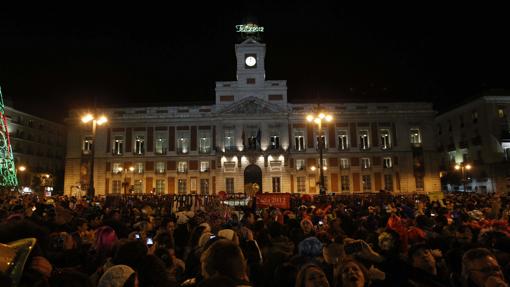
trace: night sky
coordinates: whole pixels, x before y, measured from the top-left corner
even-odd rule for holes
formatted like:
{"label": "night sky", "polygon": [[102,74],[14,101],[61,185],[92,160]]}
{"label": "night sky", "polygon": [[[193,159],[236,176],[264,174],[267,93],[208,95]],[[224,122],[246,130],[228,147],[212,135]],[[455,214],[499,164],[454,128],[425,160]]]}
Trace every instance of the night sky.
{"label": "night sky", "polygon": [[240,41],[234,27],[245,19],[255,19],[265,30],[263,41],[267,45],[266,78],[270,80],[287,80],[289,102],[366,101],[431,101],[440,110],[478,95],[482,90],[510,88],[510,37],[507,10],[502,7],[476,6],[379,6],[349,7],[299,1],[275,5],[268,2],[236,1],[233,5],[201,6],[196,1],[189,7],[176,6],[144,7],[133,6],[105,7],[59,7],[55,9],[27,11],[2,9],[0,17],[0,84],[5,98],[12,101],[15,108],[53,120],[62,121],[70,108],[91,107],[96,97],[98,106],[172,105],[194,102],[214,103],[214,81],[235,80],[235,61],[234,44]]}

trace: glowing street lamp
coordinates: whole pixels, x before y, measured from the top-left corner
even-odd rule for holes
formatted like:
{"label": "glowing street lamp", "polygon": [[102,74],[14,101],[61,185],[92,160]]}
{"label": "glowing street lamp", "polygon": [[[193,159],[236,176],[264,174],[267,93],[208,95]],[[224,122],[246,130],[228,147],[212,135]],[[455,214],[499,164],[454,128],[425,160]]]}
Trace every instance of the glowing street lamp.
{"label": "glowing street lamp", "polygon": [[332,115],[321,112],[317,113],[319,114],[309,114],[306,118],[309,123],[314,123],[318,125],[319,135],[318,144],[320,156],[319,168],[320,170],[320,194],[323,195],[326,193],[326,188],[324,182],[324,175],[323,173],[324,169],[323,162],[323,149],[325,145],[325,139],[322,135],[322,122],[331,122],[333,119]]}
{"label": "glowing street lamp", "polygon": [[86,124],[90,122],[92,122],[92,138],[91,157],[91,161],[89,179],[89,187],[87,193],[87,197],[92,199],[95,195],[94,182],[93,172],[94,174],[95,141],[96,133],[96,129],[97,125],[102,125],[106,123],[108,119],[104,115],[97,117],[92,114],[88,114],[84,115],[81,119],[82,122]]}
{"label": "glowing street lamp", "polygon": [[129,168],[125,169],[122,168],[122,166],[119,170],[124,172],[124,178],[123,183],[124,191],[124,195],[127,195],[127,188],[129,184],[127,180],[127,173],[129,170],[132,174],[134,172],[135,168],[134,166],[130,166]]}
{"label": "glowing street lamp", "polygon": [[457,164],[454,166],[455,170],[459,171],[460,169],[461,173],[464,190],[465,193],[466,191],[466,176],[465,171],[468,171],[472,169],[472,165],[468,164],[464,164],[463,162],[459,164]]}

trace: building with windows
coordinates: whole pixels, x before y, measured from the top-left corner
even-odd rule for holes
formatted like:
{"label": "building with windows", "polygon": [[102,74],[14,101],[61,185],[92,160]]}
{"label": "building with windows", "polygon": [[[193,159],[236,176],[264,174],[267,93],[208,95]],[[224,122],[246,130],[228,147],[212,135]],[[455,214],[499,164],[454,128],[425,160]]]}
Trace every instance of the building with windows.
{"label": "building with windows", "polygon": [[50,191],[54,189],[62,191],[64,178],[64,167],[66,147],[66,130],[64,125],[43,119],[20,111],[5,105],[5,111],[13,154],[18,172],[19,185],[22,187]]}
{"label": "building with windows", "polygon": [[440,162],[443,190],[455,191],[510,192],[510,123],[508,115],[510,111],[510,98],[505,91],[492,90],[486,92],[478,98],[463,104],[438,116],[435,121],[437,142],[437,148],[441,155]]}
{"label": "building with windows", "polygon": [[267,192],[318,193],[319,173],[318,140],[322,137],[325,141],[323,164],[327,191],[336,193],[377,192],[383,189],[392,192],[435,192],[440,190],[437,153],[433,135],[435,113],[431,103],[346,103],[341,101],[321,104],[321,108],[333,116],[332,123],[322,125],[322,130],[306,121],[307,114],[318,111],[316,103],[296,104],[288,103],[286,81],[266,80],[265,75],[265,44],[251,38],[235,46],[237,62],[237,80],[216,82],[216,96],[214,105],[171,106],[103,109],[97,113],[104,113],[109,119],[108,125],[98,127],[94,143],[90,126],[81,125],[80,118],[86,111],[72,110],[68,120],[69,128],[65,183],[65,193],[77,193],[88,187],[91,151],[94,146],[94,183],[97,194],[147,193],[173,194],[263,191]]}

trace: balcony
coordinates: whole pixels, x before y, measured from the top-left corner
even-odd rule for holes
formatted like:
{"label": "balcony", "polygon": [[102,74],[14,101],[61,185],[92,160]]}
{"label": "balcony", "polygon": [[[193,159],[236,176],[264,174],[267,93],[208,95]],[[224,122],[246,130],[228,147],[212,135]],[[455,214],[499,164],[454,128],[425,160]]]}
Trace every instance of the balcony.
{"label": "balcony", "polygon": [[164,148],[159,150],[157,148],[154,153],[157,155],[165,155],[167,154],[167,150],[168,149]]}
{"label": "balcony", "polygon": [[115,156],[122,156],[123,154],[123,152],[119,150],[112,150],[112,155]]}
{"label": "balcony", "polygon": [[199,153],[202,154],[210,154],[212,149],[209,147],[200,147],[199,149]]}

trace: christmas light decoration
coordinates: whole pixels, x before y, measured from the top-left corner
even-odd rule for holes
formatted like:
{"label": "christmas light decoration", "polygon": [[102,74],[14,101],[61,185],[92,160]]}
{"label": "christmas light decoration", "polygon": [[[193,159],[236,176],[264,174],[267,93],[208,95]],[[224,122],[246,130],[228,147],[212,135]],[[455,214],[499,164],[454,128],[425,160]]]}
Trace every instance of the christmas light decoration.
{"label": "christmas light decoration", "polygon": [[14,160],[8,132],[7,119],[5,115],[4,106],[1,90],[0,88],[0,189],[14,187],[18,185]]}

